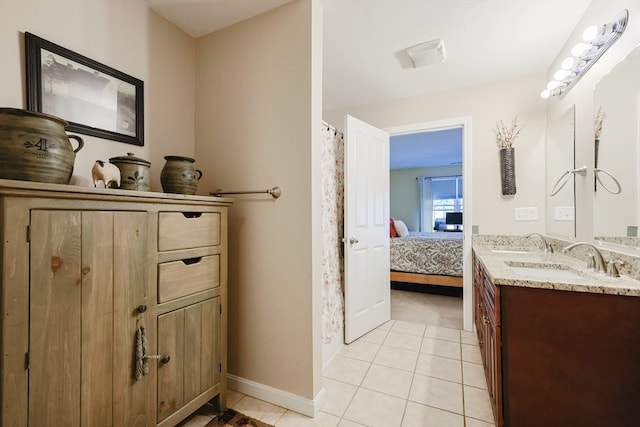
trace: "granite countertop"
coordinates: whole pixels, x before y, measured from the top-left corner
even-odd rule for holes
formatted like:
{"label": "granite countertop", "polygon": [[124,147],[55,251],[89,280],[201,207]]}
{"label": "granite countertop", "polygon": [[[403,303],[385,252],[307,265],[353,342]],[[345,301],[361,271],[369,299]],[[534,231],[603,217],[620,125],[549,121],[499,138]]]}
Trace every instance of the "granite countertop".
{"label": "granite countertop", "polygon": [[[474,241],[473,248],[476,258],[484,265],[488,278],[497,286],[513,286],[595,293],[609,294],[613,295],[640,296],[640,281],[627,276],[613,277],[587,269],[585,261],[562,253],[545,254],[539,249],[531,247],[519,248],[528,251],[527,253],[512,253],[494,252],[495,246],[485,242]],[[578,277],[544,278],[533,278],[525,274],[514,271],[510,266],[519,267],[535,266],[542,264],[571,271],[577,273]]]}

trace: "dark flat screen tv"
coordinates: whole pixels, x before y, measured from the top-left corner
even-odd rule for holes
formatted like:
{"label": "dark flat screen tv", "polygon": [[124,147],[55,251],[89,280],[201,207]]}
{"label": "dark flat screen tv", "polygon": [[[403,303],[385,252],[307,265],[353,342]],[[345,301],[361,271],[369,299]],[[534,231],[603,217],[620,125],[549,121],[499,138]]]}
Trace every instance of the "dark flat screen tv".
{"label": "dark flat screen tv", "polygon": [[463,219],[462,212],[447,212],[446,215],[445,221],[447,225],[462,225],[463,223]]}

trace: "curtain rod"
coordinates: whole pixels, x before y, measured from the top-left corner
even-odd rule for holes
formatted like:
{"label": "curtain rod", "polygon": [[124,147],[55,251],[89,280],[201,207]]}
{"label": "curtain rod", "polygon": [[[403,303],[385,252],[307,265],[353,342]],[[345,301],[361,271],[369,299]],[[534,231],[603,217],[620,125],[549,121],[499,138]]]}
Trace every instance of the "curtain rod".
{"label": "curtain rod", "polygon": [[279,187],[275,186],[275,187],[266,190],[246,191],[224,191],[220,189],[210,193],[210,195],[219,197],[223,195],[251,194],[260,194],[267,193],[271,195],[275,199],[279,198],[282,193]]}

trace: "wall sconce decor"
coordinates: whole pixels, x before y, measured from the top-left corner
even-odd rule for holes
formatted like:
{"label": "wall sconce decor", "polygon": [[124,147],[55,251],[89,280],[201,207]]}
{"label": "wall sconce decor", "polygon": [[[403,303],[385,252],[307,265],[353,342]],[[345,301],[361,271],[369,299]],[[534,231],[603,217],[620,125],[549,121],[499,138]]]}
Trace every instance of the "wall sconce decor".
{"label": "wall sconce decor", "polygon": [[570,90],[570,89],[591,67],[622,34],[626,28],[629,14],[627,9],[623,9],[614,20],[608,23],[588,27],[583,33],[583,42],[575,44],[571,51],[571,55],[561,62],[561,68],[554,73],[554,79],[547,83],[547,87],[541,92],[540,96],[544,99],[554,96],[561,96]]}

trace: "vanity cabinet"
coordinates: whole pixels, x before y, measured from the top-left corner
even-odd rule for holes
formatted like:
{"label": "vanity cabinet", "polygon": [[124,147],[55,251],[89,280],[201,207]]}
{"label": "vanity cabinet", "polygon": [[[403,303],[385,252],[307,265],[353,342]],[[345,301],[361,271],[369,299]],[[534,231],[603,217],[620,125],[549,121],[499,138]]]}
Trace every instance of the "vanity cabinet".
{"label": "vanity cabinet", "polygon": [[500,317],[499,293],[500,289],[494,285],[488,278],[485,271],[479,262],[474,262],[474,301],[475,305],[474,316],[478,337],[480,350],[484,368],[486,380],[494,414],[502,414],[502,381],[500,368],[501,364],[500,339],[501,334],[499,321]]}
{"label": "vanity cabinet", "polygon": [[[637,409],[640,392],[640,328],[640,297],[509,285],[493,285],[481,262],[476,258],[474,262],[475,318],[497,426],[521,427],[562,425],[569,426],[640,426],[640,414]],[[491,337],[490,315],[485,326],[482,310],[493,311],[496,319],[495,336]],[[495,307],[491,308],[482,294],[487,286],[495,288]]]}
{"label": "vanity cabinet", "polygon": [[[1,317],[0,426],[174,426],[210,399],[222,410],[226,405],[226,316],[227,208],[230,199],[105,189],[93,189],[50,184],[0,180],[1,290],[0,299]],[[137,357],[141,349],[142,335],[145,342],[147,373],[136,377]]]}

